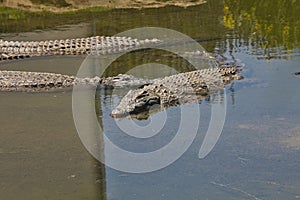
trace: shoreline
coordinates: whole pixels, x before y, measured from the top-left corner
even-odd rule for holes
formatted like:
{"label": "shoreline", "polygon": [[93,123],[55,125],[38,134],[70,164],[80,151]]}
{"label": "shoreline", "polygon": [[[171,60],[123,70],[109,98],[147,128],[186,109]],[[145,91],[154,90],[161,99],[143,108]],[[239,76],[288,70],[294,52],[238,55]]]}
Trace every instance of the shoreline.
{"label": "shoreline", "polygon": [[31,12],[48,11],[56,13],[60,13],[84,10],[91,10],[95,9],[98,11],[104,11],[114,9],[133,9],[154,8],[158,8],[168,6],[174,6],[186,8],[187,7],[199,5],[206,3],[206,0],[168,0],[164,1],[152,0],[97,0],[88,0],[83,3],[81,2],[76,2],[80,0],[67,0],[69,1],[62,0],[60,1],[64,1],[60,4],[55,5],[50,3],[46,4],[35,4],[28,0],[20,0],[22,1],[14,0],[4,0],[0,5],[0,7],[4,7],[23,10]]}

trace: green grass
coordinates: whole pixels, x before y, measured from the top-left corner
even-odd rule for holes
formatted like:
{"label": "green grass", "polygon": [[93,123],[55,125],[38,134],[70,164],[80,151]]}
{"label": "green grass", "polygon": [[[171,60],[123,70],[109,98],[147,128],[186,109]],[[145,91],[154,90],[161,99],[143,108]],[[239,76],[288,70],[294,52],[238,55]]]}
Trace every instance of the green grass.
{"label": "green grass", "polygon": [[5,7],[0,7],[0,18],[3,19],[15,20],[19,19],[26,18],[26,17],[29,13],[27,11],[19,10],[21,9],[16,9]]}
{"label": "green grass", "polygon": [[69,23],[72,24],[79,22],[85,21],[89,21],[94,18],[98,16],[103,16],[104,12],[111,10],[111,8],[99,7],[94,7],[76,10],[59,12],[53,12],[44,10],[42,11],[30,11],[19,9],[0,6],[0,33],[8,33],[12,32],[16,33],[36,30],[41,29],[53,28],[53,27]]}
{"label": "green grass", "polygon": [[81,12],[89,12],[96,13],[105,11],[112,10],[112,8],[104,7],[96,6],[98,7],[93,7],[82,9],[76,10],[78,11],[72,11],[76,13],[76,12],[80,13]]}

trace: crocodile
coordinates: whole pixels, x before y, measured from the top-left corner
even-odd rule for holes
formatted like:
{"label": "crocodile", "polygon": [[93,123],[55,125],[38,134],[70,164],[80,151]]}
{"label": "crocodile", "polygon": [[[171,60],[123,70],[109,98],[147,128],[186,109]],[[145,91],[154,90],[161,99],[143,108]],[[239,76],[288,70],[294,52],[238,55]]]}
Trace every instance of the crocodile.
{"label": "crocodile", "polygon": [[239,73],[240,68],[234,66],[232,67],[224,67],[204,69],[178,74],[155,80],[151,84],[146,84],[135,90],[131,90],[123,97],[118,105],[111,111],[111,116],[115,118],[124,118],[130,116],[134,118],[143,119],[148,117],[148,111],[154,112],[165,109],[169,107],[191,102],[208,97],[208,96],[221,90],[228,84],[234,80],[239,80],[243,78]]}
{"label": "crocodile", "polygon": [[80,85],[101,86],[117,88],[124,87],[137,87],[146,84],[152,83],[153,80],[138,78],[131,75],[125,74],[120,74],[116,76],[106,78],[97,76],[93,77],[79,78],[75,76],[72,76],[54,73],[38,72],[12,71],[0,70],[0,91],[13,91],[32,92],[47,91],[55,89],[66,88],[71,87],[75,85]]}
{"label": "crocodile", "polygon": [[[0,71],[0,91],[42,91],[57,88],[70,87],[76,85],[92,85],[96,86],[100,85],[116,87],[133,86],[140,86],[140,88],[134,90],[130,90],[122,99],[117,107],[111,112],[111,116],[117,118],[122,118],[131,115],[135,115],[147,112],[156,106],[161,110],[173,106],[179,105],[204,98],[222,89],[233,80],[238,80],[243,77],[239,74],[239,68],[231,64],[227,67],[223,63],[223,57],[217,59],[204,52],[192,52],[192,56],[198,56],[215,61],[217,67],[192,71],[153,80],[144,79],[124,74],[119,74],[118,76],[105,78],[96,76],[84,78],[53,73],[37,72],[13,71]],[[140,48],[144,45],[149,47],[149,45],[163,42],[157,39],[147,39],[143,40],[133,39],[129,37],[108,37],[96,36],[94,37],[73,39],[40,41],[39,42],[7,41],[0,40],[0,60],[12,60],[38,56],[55,55],[90,55],[109,54],[130,51],[136,48]]]}
{"label": "crocodile", "polygon": [[[128,37],[114,36],[110,37],[104,36],[93,36],[95,37],[77,38],[73,39],[57,40],[33,41],[10,41],[0,40],[0,61],[14,60],[42,56],[67,55],[102,55],[126,52],[147,47],[148,49],[152,45],[160,44],[162,41],[156,38],[148,39],[139,39]],[[70,87],[77,84],[84,84],[103,85],[116,87],[120,87],[128,85],[133,85],[149,83],[149,81],[143,79],[139,79],[129,75],[119,75],[115,77],[103,78],[98,77],[88,78],[79,78],[72,76],[51,73],[37,72],[13,71],[0,70],[0,91],[35,91],[48,90],[58,88]]]}
{"label": "crocodile", "polygon": [[21,59],[31,57],[39,56],[62,55],[90,55],[109,54],[116,53],[133,50],[136,48],[140,48],[144,45],[148,46],[152,44],[157,44],[162,42],[155,38],[151,39],[147,39],[141,40],[129,37],[114,36],[110,37],[100,36],[93,36],[95,37],[77,38],[73,39],[57,40],[33,41],[8,41],[0,40],[0,61],[9,60]]}
{"label": "crocodile", "polygon": [[[142,40],[129,37],[112,36],[112,37],[99,36],[94,37],[78,38],[73,39],[57,40],[33,41],[8,41],[0,40],[0,61],[23,59],[25,58],[42,56],[65,55],[98,55],[109,54],[132,51],[138,49],[153,47],[164,44],[163,41],[155,38]],[[70,87],[77,84],[85,84],[102,85],[115,87],[134,86],[151,83],[151,80],[141,79],[131,76],[125,74],[114,77],[105,78],[95,77],[79,78],[72,76],[51,73],[37,72],[13,71],[0,71],[0,91],[37,91],[48,90],[58,88]],[[194,52],[180,52],[177,54],[186,57],[212,61],[218,61],[219,63],[214,66],[219,66],[222,59],[211,57],[208,53],[200,51]]]}
{"label": "crocodile", "polygon": [[[125,74],[120,74],[116,76],[110,77],[97,77],[99,76],[81,78],[74,76],[45,72],[36,72],[16,71],[0,70],[0,91],[28,91],[32,92],[39,91],[46,91],[60,88],[64,88],[71,87],[75,85],[89,85],[111,87],[115,88],[126,87],[136,87],[148,84],[152,84],[160,79],[150,79],[138,78],[131,75]],[[220,67],[225,66],[219,62],[218,65]]]}

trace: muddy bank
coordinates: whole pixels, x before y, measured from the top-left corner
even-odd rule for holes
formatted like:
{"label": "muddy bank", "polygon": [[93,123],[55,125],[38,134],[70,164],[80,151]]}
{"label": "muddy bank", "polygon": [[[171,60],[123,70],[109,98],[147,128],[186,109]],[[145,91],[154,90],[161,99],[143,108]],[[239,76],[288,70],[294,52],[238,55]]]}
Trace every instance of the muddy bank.
{"label": "muddy bank", "polygon": [[206,2],[205,0],[4,0],[0,1],[0,6],[3,6],[17,8],[34,11],[41,10],[48,10],[57,12],[61,12],[86,8],[93,7],[119,8],[155,8],[167,6],[172,5],[176,6],[185,7],[197,5],[202,4]]}

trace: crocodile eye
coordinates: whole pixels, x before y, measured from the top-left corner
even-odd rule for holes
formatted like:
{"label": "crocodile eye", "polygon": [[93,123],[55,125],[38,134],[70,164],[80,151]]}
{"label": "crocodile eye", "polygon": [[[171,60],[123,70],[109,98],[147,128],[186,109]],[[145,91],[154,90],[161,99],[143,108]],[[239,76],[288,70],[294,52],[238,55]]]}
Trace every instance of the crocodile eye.
{"label": "crocodile eye", "polygon": [[151,84],[145,84],[139,87],[137,88],[141,89],[145,87],[146,86],[150,85]]}
{"label": "crocodile eye", "polygon": [[152,98],[148,100],[147,103],[149,106],[156,104],[160,104],[160,99],[158,98]]}

